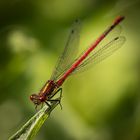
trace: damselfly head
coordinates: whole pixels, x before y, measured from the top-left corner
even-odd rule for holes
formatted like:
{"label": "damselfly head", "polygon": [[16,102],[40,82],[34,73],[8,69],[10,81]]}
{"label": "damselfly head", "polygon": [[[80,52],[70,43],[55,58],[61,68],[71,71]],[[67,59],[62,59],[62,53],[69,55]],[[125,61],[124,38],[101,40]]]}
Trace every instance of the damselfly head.
{"label": "damselfly head", "polygon": [[41,104],[41,100],[39,95],[35,94],[33,94],[30,96],[30,100],[36,105],[40,105]]}

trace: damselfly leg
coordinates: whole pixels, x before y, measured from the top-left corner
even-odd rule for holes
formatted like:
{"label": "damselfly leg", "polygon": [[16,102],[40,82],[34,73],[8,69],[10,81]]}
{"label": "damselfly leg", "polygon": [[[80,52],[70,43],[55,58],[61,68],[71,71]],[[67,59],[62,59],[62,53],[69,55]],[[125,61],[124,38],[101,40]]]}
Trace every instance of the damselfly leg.
{"label": "damselfly leg", "polygon": [[[62,95],[62,88],[60,88],[50,97],[51,98],[46,101],[45,102],[48,107],[51,108],[51,106],[48,102],[52,103],[57,102],[59,102],[60,108],[62,109],[61,101]],[[54,99],[51,99],[59,92],[60,92],[60,96],[58,98]]]}

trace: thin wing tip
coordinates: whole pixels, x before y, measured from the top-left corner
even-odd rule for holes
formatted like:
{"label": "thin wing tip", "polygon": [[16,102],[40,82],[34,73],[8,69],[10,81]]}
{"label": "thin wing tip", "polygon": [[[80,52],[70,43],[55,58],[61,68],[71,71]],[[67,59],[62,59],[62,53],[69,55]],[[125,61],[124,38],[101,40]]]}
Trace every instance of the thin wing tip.
{"label": "thin wing tip", "polygon": [[77,23],[81,22],[80,21],[80,18],[76,18],[74,22]]}
{"label": "thin wing tip", "polygon": [[75,19],[73,24],[76,25],[80,25],[81,24],[81,20],[78,18],[76,19]]}
{"label": "thin wing tip", "polygon": [[124,43],[126,41],[126,37],[124,36],[119,36],[119,37]]}
{"label": "thin wing tip", "polygon": [[125,40],[126,40],[126,37],[124,36],[118,36],[113,39],[115,40],[120,40],[118,39]]}

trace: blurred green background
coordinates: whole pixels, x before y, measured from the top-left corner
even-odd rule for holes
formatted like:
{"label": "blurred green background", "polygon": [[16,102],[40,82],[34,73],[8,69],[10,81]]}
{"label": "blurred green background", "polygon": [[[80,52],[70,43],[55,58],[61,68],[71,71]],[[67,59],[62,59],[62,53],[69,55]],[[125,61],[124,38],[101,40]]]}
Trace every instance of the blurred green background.
{"label": "blurred green background", "polygon": [[112,21],[117,15],[123,15],[127,18],[121,24],[123,28],[122,34],[126,36],[127,40],[123,47],[113,55],[101,63],[86,72],[71,77],[63,84],[63,96],[62,100],[63,110],[58,107],[54,110],[50,117],[43,126],[35,139],[48,140],[140,140],[140,53],[140,20],[139,16],[140,12],[140,1],[136,0],[132,1],[128,0],[70,0],[34,0],[1,0],[0,3],[0,139],[2,140],[6,139],[18,130],[35,112],[33,103],[29,100],[29,96],[33,93],[37,93],[45,82],[49,79],[58,57],[62,51],[67,40],[70,27],[75,19],[80,18],[82,23],[80,46],[81,50],[82,50],[92,43],[95,39]]}

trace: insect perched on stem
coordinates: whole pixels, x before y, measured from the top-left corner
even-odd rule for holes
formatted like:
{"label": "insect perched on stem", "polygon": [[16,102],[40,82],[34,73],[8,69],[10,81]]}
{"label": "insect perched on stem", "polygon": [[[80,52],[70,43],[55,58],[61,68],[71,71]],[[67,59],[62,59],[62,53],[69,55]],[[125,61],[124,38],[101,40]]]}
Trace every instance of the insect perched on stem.
{"label": "insect perched on stem", "polygon": [[[60,102],[62,95],[62,89],[61,87],[63,83],[67,78],[69,76],[84,69],[86,66],[90,66],[91,64],[95,64],[103,60],[112,54],[117,50],[123,45],[125,41],[125,37],[124,36],[120,36],[120,29],[117,35],[112,35],[110,40],[105,44],[107,45],[102,45],[102,42],[107,39],[108,34],[110,34],[119,26],[118,24],[125,18],[122,16],[118,16],[114,21],[111,26],[110,26],[96,39],[94,43],[83,52],[80,56],[76,58],[76,54],[78,46],[79,39],[80,25],[78,20],[76,20],[71,31],[67,42],[63,52],[58,61],[51,77],[45,84],[38,94],[32,94],[30,97],[31,101],[36,105],[36,107],[41,104],[45,103],[50,107],[51,107],[50,103],[55,102]],[[59,91],[60,93],[60,97],[56,99],[52,99]],[[98,48],[97,50],[95,49]]]}

